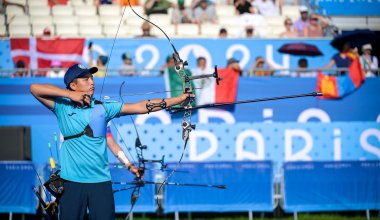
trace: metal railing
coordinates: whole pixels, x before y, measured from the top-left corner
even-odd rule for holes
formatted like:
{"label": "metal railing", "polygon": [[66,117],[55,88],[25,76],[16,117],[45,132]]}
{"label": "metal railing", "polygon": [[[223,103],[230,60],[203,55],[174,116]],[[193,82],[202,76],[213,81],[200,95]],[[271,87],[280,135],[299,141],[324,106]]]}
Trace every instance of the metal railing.
{"label": "metal railing", "polygon": [[[243,69],[241,72],[241,76],[264,76],[287,77],[316,77],[318,72],[320,71],[325,74],[341,76],[348,72],[348,68],[335,68],[331,69],[315,68],[281,68],[271,69],[267,68],[263,69],[257,68],[252,68],[250,69]],[[3,69],[0,69],[0,77],[5,78],[36,77],[47,77],[47,73],[54,70],[51,68],[41,68],[37,69],[21,68],[7,68]],[[130,70],[126,70],[122,68],[112,68],[107,70],[107,77],[132,76],[146,77],[159,76],[163,75],[166,70],[158,69],[144,69],[138,68]],[[380,69],[371,70],[374,76],[378,77],[380,74]],[[54,68],[58,75],[58,71],[66,71],[68,68]],[[50,78],[55,78],[54,75]]]}

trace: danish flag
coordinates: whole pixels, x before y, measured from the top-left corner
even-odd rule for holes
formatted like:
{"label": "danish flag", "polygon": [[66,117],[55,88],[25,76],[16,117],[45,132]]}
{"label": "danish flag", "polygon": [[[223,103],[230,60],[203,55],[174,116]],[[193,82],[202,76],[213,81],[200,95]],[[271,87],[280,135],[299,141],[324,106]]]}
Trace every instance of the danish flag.
{"label": "danish flag", "polygon": [[10,40],[11,54],[14,63],[17,63],[20,59],[24,62],[26,67],[33,69],[44,68],[49,68],[52,61],[61,61],[63,67],[71,67],[69,66],[79,63],[83,62],[82,55],[84,47],[85,39],[83,38],[36,38],[33,37],[29,38],[13,38]]}

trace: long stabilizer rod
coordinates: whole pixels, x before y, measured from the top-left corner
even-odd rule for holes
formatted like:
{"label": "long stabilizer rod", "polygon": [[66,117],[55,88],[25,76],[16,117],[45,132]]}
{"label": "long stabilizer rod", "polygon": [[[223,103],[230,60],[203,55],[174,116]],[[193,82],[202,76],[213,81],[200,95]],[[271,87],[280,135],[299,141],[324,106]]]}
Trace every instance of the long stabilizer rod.
{"label": "long stabilizer rod", "polygon": [[131,182],[112,182],[112,184],[130,185],[137,185],[154,184],[162,184],[167,185],[184,186],[202,187],[209,187],[222,189],[226,189],[226,187],[225,185],[221,185],[203,184],[189,184],[185,183],[169,182],[162,183],[162,182],[143,181],[133,181]]}
{"label": "long stabilizer rod", "polygon": [[246,100],[234,102],[231,102],[217,103],[200,105],[187,108],[180,107],[176,107],[170,108],[167,110],[171,113],[175,113],[184,111],[188,110],[192,110],[206,108],[210,108],[224,106],[239,104],[251,103],[258,102],[270,101],[286,99],[299,98],[304,97],[308,97],[312,96],[313,97],[320,96],[324,95],[320,92],[313,92],[311,93],[294,95],[275,97],[265,98],[250,100]]}

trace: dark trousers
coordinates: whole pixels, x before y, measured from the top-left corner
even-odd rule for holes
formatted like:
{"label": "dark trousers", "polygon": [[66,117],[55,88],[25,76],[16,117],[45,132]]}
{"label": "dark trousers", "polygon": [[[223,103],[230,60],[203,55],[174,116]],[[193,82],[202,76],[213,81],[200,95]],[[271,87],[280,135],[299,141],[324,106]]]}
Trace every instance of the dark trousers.
{"label": "dark trousers", "polygon": [[106,182],[96,183],[81,183],[66,181],[64,184],[64,192],[60,200],[59,207],[59,220],[83,220],[88,210],[89,214],[91,220],[115,220],[115,210],[114,199],[112,189],[112,184],[110,181]]}

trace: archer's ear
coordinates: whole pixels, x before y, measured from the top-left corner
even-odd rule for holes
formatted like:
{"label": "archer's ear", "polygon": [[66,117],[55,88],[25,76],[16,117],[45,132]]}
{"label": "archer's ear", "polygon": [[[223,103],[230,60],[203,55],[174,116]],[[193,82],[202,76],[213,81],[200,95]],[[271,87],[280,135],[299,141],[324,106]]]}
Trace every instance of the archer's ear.
{"label": "archer's ear", "polygon": [[75,91],[76,91],[77,85],[77,81],[76,83],[77,79],[74,79],[69,85],[69,89]]}

